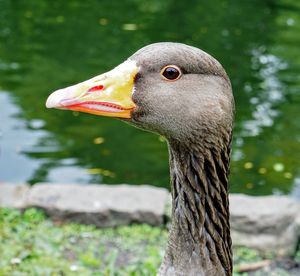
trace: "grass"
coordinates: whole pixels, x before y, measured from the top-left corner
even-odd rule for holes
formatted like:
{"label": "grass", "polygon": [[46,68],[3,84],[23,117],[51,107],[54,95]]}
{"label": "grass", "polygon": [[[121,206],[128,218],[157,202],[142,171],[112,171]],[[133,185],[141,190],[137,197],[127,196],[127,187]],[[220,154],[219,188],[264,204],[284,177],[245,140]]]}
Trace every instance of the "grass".
{"label": "grass", "polygon": [[[56,224],[46,217],[42,211],[35,209],[29,209],[22,213],[17,209],[1,208],[0,213],[0,276],[39,275],[96,275],[155,275],[163,256],[163,250],[166,244],[167,232],[164,228],[153,227],[146,225],[140,225],[124,226],[112,229],[98,229],[93,226],[74,224]],[[254,250],[239,247],[234,253],[234,265],[261,260],[262,256]]]}
{"label": "grass", "polygon": [[18,275],[154,275],[162,257],[167,235],[166,230],[143,225],[126,226],[113,229],[98,229],[93,226],[74,224],[65,224],[57,225],[47,218],[42,211],[35,209],[28,209],[22,214],[19,210],[3,208],[0,212],[0,275],[7,275],[11,276]]}

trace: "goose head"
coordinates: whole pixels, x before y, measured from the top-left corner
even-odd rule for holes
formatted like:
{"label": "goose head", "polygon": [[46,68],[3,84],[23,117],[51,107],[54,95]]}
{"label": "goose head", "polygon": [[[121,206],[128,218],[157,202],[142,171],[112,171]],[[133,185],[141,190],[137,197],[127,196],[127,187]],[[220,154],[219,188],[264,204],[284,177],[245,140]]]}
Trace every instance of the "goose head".
{"label": "goose head", "polygon": [[228,186],[229,157],[234,105],[230,82],[221,64],[208,54],[197,48],[177,43],[156,43],[142,48],[117,67],[110,71],[78,84],[53,92],[49,97],[46,104],[48,108],[66,109],[119,118],[135,126],[165,136],[169,142],[172,197],[172,225],[165,257],[157,275],[231,275],[232,268],[231,255],[231,243],[229,229]]}
{"label": "goose head", "polygon": [[119,118],[135,126],[164,136],[169,140],[188,141],[197,137],[202,133],[208,133],[217,135],[220,130],[231,128],[233,104],[230,82],[224,70],[218,61],[200,49],[183,44],[167,42],[169,43],[155,43],[142,48],[135,53],[124,62],[112,70],[75,85],[53,92],[47,100],[46,107],[51,108],[65,109]]}

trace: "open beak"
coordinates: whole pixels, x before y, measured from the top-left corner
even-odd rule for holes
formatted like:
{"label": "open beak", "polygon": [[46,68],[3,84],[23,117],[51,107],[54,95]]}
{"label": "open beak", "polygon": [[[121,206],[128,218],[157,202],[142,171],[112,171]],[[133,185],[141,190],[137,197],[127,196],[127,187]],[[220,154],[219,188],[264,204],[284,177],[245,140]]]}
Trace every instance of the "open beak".
{"label": "open beak", "polygon": [[84,112],[98,115],[122,118],[131,118],[131,111],[134,109],[135,105],[132,100],[132,95],[134,88],[134,80],[138,70],[135,62],[131,60],[126,60],[126,61],[110,71],[78,84],[53,92],[48,98],[46,104],[46,108],[54,108],[70,110]]}

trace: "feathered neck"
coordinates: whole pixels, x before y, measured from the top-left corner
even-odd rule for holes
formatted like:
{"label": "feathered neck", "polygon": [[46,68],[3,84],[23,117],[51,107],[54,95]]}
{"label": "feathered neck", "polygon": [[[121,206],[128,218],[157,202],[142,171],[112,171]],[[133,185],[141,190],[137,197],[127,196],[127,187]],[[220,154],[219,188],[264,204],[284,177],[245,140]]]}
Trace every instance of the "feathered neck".
{"label": "feathered neck", "polygon": [[175,141],[169,142],[170,165],[172,196],[172,224],[164,260],[159,271],[159,275],[232,275],[232,257],[229,218],[228,185],[228,181],[230,154],[231,134],[225,140],[221,139],[221,143],[198,143],[193,142],[188,145]]}

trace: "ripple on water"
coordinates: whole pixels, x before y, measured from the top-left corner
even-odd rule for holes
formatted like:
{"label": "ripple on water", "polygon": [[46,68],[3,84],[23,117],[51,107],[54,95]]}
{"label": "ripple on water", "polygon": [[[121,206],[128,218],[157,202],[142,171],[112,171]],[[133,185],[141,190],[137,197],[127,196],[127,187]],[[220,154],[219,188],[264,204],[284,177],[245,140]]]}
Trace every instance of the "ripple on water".
{"label": "ripple on water", "polygon": [[[284,101],[285,100],[284,93],[285,88],[283,83],[281,83],[278,77],[278,72],[287,68],[287,63],[282,61],[280,58],[270,54],[264,54],[264,48],[259,49],[252,50],[252,68],[257,70],[257,75],[260,80],[259,89],[265,93],[258,93],[254,90],[254,96],[249,100],[253,107],[252,110],[252,119],[243,122],[243,129],[241,132],[241,136],[255,136],[259,135],[264,127],[270,127],[274,124],[274,120],[279,114],[278,110],[275,109],[274,105]],[[245,87],[245,93],[252,93],[253,91],[252,87],[247,84]]]}
{"label": "ripple on water", "polygon": [[85,169],[76,166],[77,161],[73,158],[69,158],[63,159],[54,166],[53,165],[54,160],[47,158],[30,158],[30,154],[34,153],[57,152],[61,150],[55,145],[45,146],[39,146],[41,140],[51,135],[48,132],[42,129],[45,124],[43,120],[37,119],[33,119],[28,122],[19,116],[21,112],[20,108],[14,104],[13,100],[7,91],[0,91],[1,114],[0,137],[0,182],[23,182],[30,181],[39,170],[43,167],[47,172],[47,164],[53,164],[49,174],[45,179],[50,182],[62,182],[62,178],[65,183],[72,182],[89,182],[91,176],[87,173]]}

